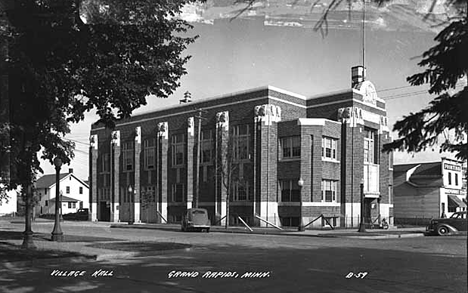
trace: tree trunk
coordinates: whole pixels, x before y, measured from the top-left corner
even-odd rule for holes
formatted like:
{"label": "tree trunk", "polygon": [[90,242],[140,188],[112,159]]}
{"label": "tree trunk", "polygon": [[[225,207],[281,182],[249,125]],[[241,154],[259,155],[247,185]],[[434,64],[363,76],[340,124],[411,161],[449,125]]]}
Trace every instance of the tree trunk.
{"label": "tree trunk", "polygon": [[32,198],[31,189],[29,185],[25,187],[26,192],[25,199],[25,230],[23,233],[23,239],[22,248],[27,249],[36,249],[36,247],[33,241],[32,221]]}

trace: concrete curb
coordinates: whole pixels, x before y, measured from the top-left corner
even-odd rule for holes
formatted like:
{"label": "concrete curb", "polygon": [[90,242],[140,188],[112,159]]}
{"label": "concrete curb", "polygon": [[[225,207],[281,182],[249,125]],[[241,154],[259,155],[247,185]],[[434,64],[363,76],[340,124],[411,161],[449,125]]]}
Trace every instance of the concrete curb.
{"label": "concrete curb", "polygon": [[[252,232],[245,230],[230,229],[226,230],[222,228],[217,228],[211,227],[210,232],[215,233],[247,234],[254,235],[264,235],[287,236],[310,237],[339,238],[371,239],[405,238],[420,237],[425,236],[423,232],[406,232],[395,233],[397,230],[391,230],[391,234],[383,235],[384,231],[368,232],[364,235],[346,235],[352,233],[352,232],[343,231],[343,233],[338,232],[330,233],[331,230],[323,231],[318,231],[314,233],[301,232],[285,231],[282,232],[274,230],[270,231],[254,231]],[[133,225],[115,224],[110,226],[110,228],[137,229],[159,230],[168,231],[181,231],[174,227],[163,227],[140,225],[137,224]],[[375,233],[376,235],[371,235]]]}

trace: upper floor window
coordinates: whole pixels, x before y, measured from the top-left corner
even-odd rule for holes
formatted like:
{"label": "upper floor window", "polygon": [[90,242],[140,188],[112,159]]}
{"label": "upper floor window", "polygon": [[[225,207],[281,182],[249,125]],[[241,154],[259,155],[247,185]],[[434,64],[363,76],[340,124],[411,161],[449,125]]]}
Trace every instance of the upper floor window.
{"label": "upper floor window", "polygon": [[452,185],[452,173],[450,172],[448,172],[448,185]]}
{"label": "upper floor window", "polygon": [[376,143],[376,139],[377,135],[375,130],[369,128],[365,128],[364,131],[364,161],[365,163],[369,163],[376,164],[377,162],[377,156],[376,148],[377,144]]}
{"label": "upper floor window", "polygon": [[70,194],[70,186],[66,186],[66,194]]}
{"label": "upper floor window", "polygon": [[83,194],[83,187],[79,187],[79,194]]}
{"label": "upper floor window", "polygon": [[298,184],[298,180],[280,180],[281,196],[281,201],[284,202],[299,202],[300,200],[300,188]]}
{"label": "upper floor window", "polygon": [[200,149],[201,157],[201,161],[199,161],[203,164],[206,164],[211,162],[213,158],[213,152],[212,131],[210,130],[205,130],[201,132],[201,151]]}
{"label": "upper floor window", "polygon": [[336,202],[337,188],[337,181],[333,180],[322,180],[321,186],[322,194],[322,202]]}
{"label": "upper floor window", "polygon": [[248,124],[242,125],[237,125],[233,127],[233,157],[235,161],[245,160],[249,160],[250,142],[250,128]]}
{"label": "upper floor window", "polygon": [[455,186],[458,186],[458,173],[453,174],[455,175]]}
{"label": "upper floor window", "polygon": [[122,147],[123,167],[123,171],[131,171],[133,170],[134,162],[134,142],[125,142]]}
{"label": "upper floor window", "polygon": [[185,135],[181,133],[182,134],[178,134],[172,135],[171,140],[172,160],[172,166],[180,166],[184,165],[185,161]]}
{"label": "upper floor window", "polygon": [[289,158],[300,158],[301,154],[301,137],[299,136],[293,136],[289,137],[281,138],[280,143],[282,152],[281,157],[282,159]]}
{"label": "upper floor window", "polygon": [[156,151],[155,142],[156,142],[155,138],[151,138],[151,139],[144,140],[144,145],[143,143],[144,151],[144,169],[147,170],[155,169],[156,159]]}
{"label": "upper floor window", "polygon": [[332,138],[328,137],[323,137],[322,140],[322,158],[337,160],[337,139]]}

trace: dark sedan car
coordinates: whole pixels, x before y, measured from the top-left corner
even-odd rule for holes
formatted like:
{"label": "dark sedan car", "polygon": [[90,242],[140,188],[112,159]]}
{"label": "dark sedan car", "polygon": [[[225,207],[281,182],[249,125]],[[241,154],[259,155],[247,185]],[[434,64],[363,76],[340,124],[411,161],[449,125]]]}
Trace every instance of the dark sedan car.
{"label": "dark sedan car", "polygon": [[460,232],[467,232],[467,212],[466,211],[462,212],[456,212],[449,218],[444,218],[432,219],[429,225],[426,230],[427,230],[428,234],[434,234],[444,236],[442,235],[456,234]]}
{"label": "dark sedan car", "polygon": [[210,228],[210,221],[208,217],[208,213],[206,209],[198,208],[190,208],[192,209],[188,209],[185,215],[182,220],[181,226],[181,230],[183,231],[196,230],[209,232]]}

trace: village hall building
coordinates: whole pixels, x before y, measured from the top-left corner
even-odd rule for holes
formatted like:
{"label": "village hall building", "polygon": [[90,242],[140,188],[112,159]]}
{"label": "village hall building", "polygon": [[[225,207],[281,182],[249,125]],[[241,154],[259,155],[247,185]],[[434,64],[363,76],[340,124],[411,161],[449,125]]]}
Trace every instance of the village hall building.
{"label": "village hall building", "polygon": [[[336,227],[358,227],[362,209],[367,222],[385,218],[393,225],[392,178],[392,154],[381,152],[382,145],[391,141],[384,100],[379,98],[373,84],[365,78],[365,68],[358,66],[352,68],[352,81],[350,89],[309,98],[295,93],[269,86],[197,101],[184,100],[178,105],[135,116],[117,122],[113,131],[100,124],[93,124],[90,135],[90,216],[92,221],[172,223],[180,222],[185,211],[193,207],[207,208],[212,225],[223,225],[228,209],[230,224],[235,225],[242,221],[251,226],[264,226],[268,223],[283,227],[305,225],[316,219],[309,227],[322,227],[327,222]],[[229,206],[225,205],[229,197]]]}

